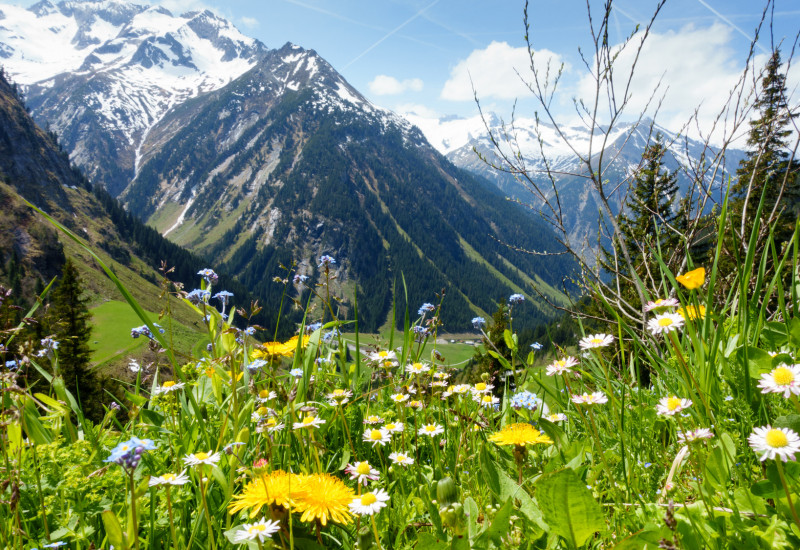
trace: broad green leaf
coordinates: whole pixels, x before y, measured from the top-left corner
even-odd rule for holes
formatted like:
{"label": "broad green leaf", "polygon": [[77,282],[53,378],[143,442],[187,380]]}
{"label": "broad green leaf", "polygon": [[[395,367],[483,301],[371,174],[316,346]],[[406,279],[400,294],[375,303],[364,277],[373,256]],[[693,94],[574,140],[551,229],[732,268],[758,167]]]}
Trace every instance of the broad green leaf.
{"label": "broad green leaf", "polygon": [[766,373],[772,370],[772,358],[767,351],[754,347],[747,346],[746,351],[746,357],[744,348],[739,350],[739,361],[752,378],[760,378],[761,374]]}
{"label": "broad green leaf", "polygon": [[105,510],[102,514],[102,518],[108,540],[110,544],[117,548],[128,550],[129,547],[124,537],[121,526],[115,514],[109,510]]}
{"label": "broad green leaf", "polygon": [[479,528],[478,526],[477,519],[479,514],[479,510],[476,502],[471,497],[467,497],[464,501],[464,509],[468,519],[468,535],[470,539],[474,538],[478,533]]}
{"label": "broad green leaf", "polygon": [[790,320],[789,325],[789,342],[794,348],[800,347],[800,318],[796,317]]}
{"label": "broad green leaf", "polygon": [[789,334],[785,323],[781,322],[770,322],[765,324],[760,335],[760,340],[763,346],[768,349],[775,350],[787,344],[789,340]]}
{"label": "broad green leaf", "polygon": [[476,550],[488,549],[490,540],[497,548],[502,548],[503,544],[502,537],[507,533],[511,523],[510,519],[514,506],[510,497],[496,514],[490,526],[474,541],[473,546]]}
{"label": "broad green leaf", "polygon": [[577,548],[596,532],[602,530],[605,526],[602,510],[582,481],[572,469],[562,469],[543,476],[535,483],[536,491],[536,499],[546,522],[550,526],[551,531],[561,536],[573,547]]}
{"label": "broad green leaf", "polygon": [[786,415],[777,417],[772,423],[773,427],[780,428],[788,428],[796,432],[796,433],[800,433],[800,415],[796,414]]}

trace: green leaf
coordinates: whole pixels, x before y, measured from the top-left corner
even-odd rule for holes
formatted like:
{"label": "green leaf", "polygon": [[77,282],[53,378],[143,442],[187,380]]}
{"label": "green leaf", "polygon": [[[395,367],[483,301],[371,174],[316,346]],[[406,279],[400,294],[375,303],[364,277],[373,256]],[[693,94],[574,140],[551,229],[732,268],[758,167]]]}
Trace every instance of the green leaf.
{"label": "green leaf", "polygon": [[142,395],[137,395],[127,391],[125,391],[125,395],[135,406],[141,407],[148,402],[148,398]]}
{"label": "green leaf", "polygon": [[464,501],[463,507],[468,518],[468,534],[470,539],[474,538],[478,533],[478,526],[477,519],[479,514],[479,510],[476,502],[471,497],[467,497]]}
{"label": "green leaf", "polygon": [[489,528],[484,531],[474,542],[473,547],[477,549],[489,549],[488,541],[490,541],[499,548],[503,547],[502,537],[508,532],[511,524],[510,517],[514,507],[510,497],[496,514]]}
{"label": "green leaf", "polygon": [[780,428],[788,428],[796,432],[796,433],[800,433],[800,415],[796,414],[791,414],[778,417],[772,422],[773,427]]}
{"label": "green leaf", "polygon": [[605,525],[602,510],[582,481],[573,470],[566,468],[544,475],[535,483],[536,491],[536,499],[546,522],[550,526],[551,531],[561,536],[573,547],[577,548],[596,532],[602,530]]}
{"label": "green leaf", "polygon": [[763,346],[769,349],[775,350],[787,344],[789,340],[789,334],[785,323],[781,322],[770,322],[765,324],[760,335],[760,340]]}
{"label": "green leaf", "polygon": [[[745,355],[745,348],[739,349],[739,360],[742,365],[752,378],[760,378],[761,374],[772,371],[772,358],[767,351],[754,347],[747,346]],[[745,356],[748,363],[745,366]]]}
{"label": "green leaf", "polygon": [[794,317],[789,322],[789,342],[794,348],[800,347],[800,318]]}
{"label": "green leaf", "polygon": [[102,519],[109,543],[116,548],[127,550],[129,547],[126,540],[125,540],[121,526],[115,514],[109,510],[102,511]]}
{"label": "green leaf", "polygon": [[165,418],[163,415],[154,410],[146,409],[141,410],[142,419],[148,423],[159,427],[162,425]]}
{"label": "green leaf", "polygon": [[488,486],[491,491],[497,495],[499,495],[501,491],[498,469],[491,458],[486,446],[482,446],[480,453],[480,462],[483,475],[483,480]]}
{"label": "green leaf", "polygon": [[418,538],[416,548],[428,550],[444,550],[448,548],[447,542],[442,541],[435,536],[429,533],[421,533]]}
{"label": "green leaf", "polygon": [[509,329],[505,329],[503,334],[504,340],[505,343],[507,348],[513,350],[515,349],[515,344],[512,333]]}

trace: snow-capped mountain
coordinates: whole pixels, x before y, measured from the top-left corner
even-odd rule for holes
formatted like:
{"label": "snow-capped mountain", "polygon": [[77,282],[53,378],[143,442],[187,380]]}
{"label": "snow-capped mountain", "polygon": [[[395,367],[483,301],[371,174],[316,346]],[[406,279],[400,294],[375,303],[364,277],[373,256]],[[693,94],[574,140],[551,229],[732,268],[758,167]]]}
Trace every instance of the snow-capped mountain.
{"label": "snow-capped mountain", "polygon": [[[542,202],[530,192],[522,181],[489,165],[487,161],[503,166],[496,148],[489,136],[491,132],[505,154],[511,159],[522,157],[531,177],[546,191],[552,188],[546,172],[548,168],[556,183],[570,241],[577,246],[580,242],[597,243],[600,203],[585,175],[587,169],[577,157],[598,159],[603,154],[603,179],[608,182],[607,190],[612,208],[616,214],[624,202],[630,181],[639,168],[645,148],[654,141],[656,135],[661,134],[668,149],[663,161],[666,169],[678,172],[679,194],[673,198],[675,207],[697,181],[703,181],[703,188],[715,190],[714,199],[720,199],[730,174],[734,173],[744,155],[744,151],[728,150],[717,158],[717,151],[695,140],[676,134],[646,119],[637,124],[619,124],[607,135],[596,129],[594,135],[584,126],[564,126],[558,129],[552,125],[530,118],[516,118],[512,127],[490,112],[484,117],[430,119],[406,112],[405,117],[422,130],[430,143],[456,165],[493,181],[505,193],[515,199],[538,206]],[[545,193],[552,200],[553,191]]]}
{"label": "snow-capped mountain", "polygon": [[173,107],[192,97],[221,88],[253,67],[267,50],[263,44],[242,34],[229,22],[208,11],[174,15],[162,7],[141,5],[115,0],[63,1],[57,4],[44,0],[26,9],[0,3],[0,62],[13,80],[22,86],[35,119],[58,133],[74,162],[85,169],[93,180],[106,186],[113,195],[122,191],[138,169],[141,145],[150,129]]}

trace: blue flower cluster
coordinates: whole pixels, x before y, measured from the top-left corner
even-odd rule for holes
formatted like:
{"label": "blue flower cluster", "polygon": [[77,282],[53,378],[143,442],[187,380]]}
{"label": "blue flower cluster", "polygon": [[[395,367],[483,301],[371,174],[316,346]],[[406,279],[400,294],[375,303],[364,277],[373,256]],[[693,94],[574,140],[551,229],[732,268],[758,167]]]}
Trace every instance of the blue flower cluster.
{"label": "blue flower cluster", "polygon": [[513,305],[516,304],[523,302],[525,299],[524,295],[520,294],[512,294],[509,298],[508,300],[509,304]]}
{"label": "blue flower cluster", "polygon": [[486,324],[486,320],[482,317],[474,317],[471,322],[474,328],[479,330],[483,328]]}
{"label": "blue flower cluster", "polygon": [[312,333],[317,330],[321,328],[322,324],[321,322],[316,322],[306,326],[305,329],[306,333]]}
{"label": "blue flower cluster", "polygon": [[5,368],[10,370],[14,370],[18,368],[19,368],[19,362],[16,360],[9,360],[5,362]]}
{"label": "blue flower cluster", "polygon": [[530,411],[534,411],[542,407],[542,412],[545,413],[547,409],[542,400],[534,393],[527,391],[521,391],[511,397],[511,406],[515,409],[526,409]]}
{"label": "blue flower cluster", "polygon": [[328,267],[331,265],[336,264],[336,260],[332,257],[328,255],[324,255],[320,257],[319,262],[320,262],[318,267]]}
{"label": "blue flower cluster", "polygon": [[210,285],[215,285],[218,281],[218,276],[211,268],[205,268],[200,270],[197,274],[203,277],[203,279]]}
{"label": "blue flower cluster", "polygon": [[144,452],[157,449],[154,443],[151,439],[140,439],[134,436],[130,440],[120,443],[112,450],[110,456],[103,462],[115,463],[129,470],[135,469],[138,465]]}
{"label": "blue flower cluster", "polygon": [[532,349],[537,351],[542,349],[543,347],[542,343],[537,342],[532,343],[530,346]]}
{"label": "blue flower cluster", "polygon": [[188,293],[186,297],[192,304],[196,305],[200,305],[204,303],[207,303],[210,297],[210,292],[207,290],[195,289]]}
{"label": "blue flower cluster", "polygon": [[433,304],[429,303],[425,303],[419,308],[418,313],[418,315],[422,315],[428,312],[431,312],[435,310],[435,306]]}
{"label": "blue flower cluster", "polygon": [[[293,283],[294,285],[298,285],[305,282],[308,278],[307,276],[299,274],[295,274],[293,278]],[[334,262],[335,264],[335,259]]]}
{"label": "blue flower cluster", "polygon": [[227,290],[223,290],[216,293],[213,298],[219,299],[222,304],[223,310],[226,308],[230,298],[231,298],[235,295]]}
{"label": "blue flower cluster", "polygon": [[256,359],[247,364],[247,369],[252,375],[267,365],[266,361],[262,359]]}
{"label": "blue flower cluster", "polygon": [[48,337],[40,340],[40,344],[42,348],[37,354],[38,357],[45,357],[43,356],[53,357],[55,351],[59,346],[59,342]]}
{"label": "blue flower cluster", "polygon": [[333,329],[327,332],[322,335],[322,341],[328,343],[339,337],[340,333],[340,331],[336,328]]}

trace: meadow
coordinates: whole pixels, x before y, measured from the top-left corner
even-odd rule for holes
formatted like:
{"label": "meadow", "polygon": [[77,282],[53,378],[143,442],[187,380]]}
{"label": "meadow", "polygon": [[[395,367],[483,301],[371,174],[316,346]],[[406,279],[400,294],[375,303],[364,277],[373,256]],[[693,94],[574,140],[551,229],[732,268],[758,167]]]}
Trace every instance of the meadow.
{"label": "meadow", "polygon": [[[800,365],[795,363],[800,343],[798,229],[782,252],[768,245],[740,260],[728,292],[719,292],[721,244],[711,262],[675,274],[659,263],[662,295],[647,295],[648,320],[642,327],[608,309],[615,333],[580,333],[578,350],[542,364],[533,348],[521,349],[513,329],[502,335],[512,354],[485,349],[503,365],[499,372],[456,383],[455,344],[439,343],[441,304],[426,304],[404,315],[406,329],[379,337],[353,333],[353,321],[337,319],[327,287],[338,266],[328,255],[317,261],[325,277],[313,291],[321,300],[328,317],[304,319],[294,338],[274,343],[263,328],[246,323],[251,313],[236,307],[236,297],[216,286],[216,273],[205,267],[198,272],[198,288],[166,297],[193,310],[206,332],[188,360],[176,351],[118,278],[95,256],[125,299],[130,315],[112,303],[95,312],[140,325],[138,336],[160,352],[146,383],[141,371],[127,387],[124,402],[110,403],[101,422],[88,420],[58,374],[58,343],[42,340],[37,354],[6,362],[2,375],[0,546],[7,548],[221,549],[234,547],[295,549],[684,548],[797,548],[800,543],[800,471],[794,459],[800,450]],[[118,354],[132,327],[107,323],[99,353]],[[37,368],[49,383],[26,389],[24,370]],[[473,326],[486,337],[493,327],[477,316]],[[508,298],[509,316],[523,297],[515,294]],[[13,338],[17,328],[8,326],[3,339]],[[52,372],[38,364],[49,356]]]}

